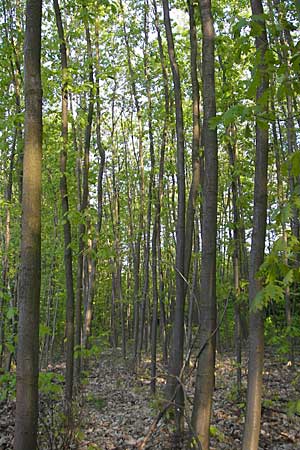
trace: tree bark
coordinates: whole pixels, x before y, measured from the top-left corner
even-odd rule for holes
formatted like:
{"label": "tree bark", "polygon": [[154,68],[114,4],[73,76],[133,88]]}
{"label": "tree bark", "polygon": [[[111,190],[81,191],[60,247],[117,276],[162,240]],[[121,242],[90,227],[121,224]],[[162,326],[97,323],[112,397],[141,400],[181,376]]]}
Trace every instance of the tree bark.
{"label": "tree bark", "polygon": [[[97,256],[98,244],[102,227],[103,209],[103,179],[105,164],[105,152],[101,138],[101,121],[100,98],[100,91],[99,82],[98,80],[96,90],[96,131],[97,147],[100,159],[99,165],[97,185],[97,214],[96,235],[92,243],[93,256],[90,262],[91,266],[88,287],[88,297],[85,316],[84,334],[83,343],[84,348],[87,348],[89,344],[89,338],[91,334],[91,328],[93,312],[92,306],[95,293],[96,272],[97,266]],[[100,65],[99,46],[97,44],[96,50],[97,64]],[[96,32],[97,42],[99,42],[99,37],[98,26],[96,26]],[[96,74],[96,80],[97,78],[97,72]],[[98,73],[98,66],[97,71]]]}
{"label": "tree bark", "polygon": [[89,60],[89,81],[90,85],[87,121],[85,129],[84,140],[83,170],[82,187],[82,197],[80,203],[81,222],[78,229],[79,235],[79,245],[77,263],[76,300],[75,314],[76,318],[75,337],[75,347],[78,351],[78,355],[75,359],[74,369],[74,374],[76,382],[79,383],[81,368],[81,357],[80,353],[81,345],[82,321],[82,309],[83,287],[83,254],[85,246],[85,241],[86,225],[84,215],[88,207],[89,187],[89,165],[91,137],[94,108],[94,95],[93,91],[94,79],[92,57],[93,57],[89,23],[86,20],[85,25],[85,31],[87,48],[87,52]]}
{"label": "tree bark", "polygon": [[[187,0],[189,12],[190,30],[191,66],[192,96],[193,126],[192,149],[192,182],[190,188],[186,214],[185,247],[185,266],[184,275],[187,280],[189,276],[192,248],[195,213],[200,184],[202,167],[201,168],[200,147],[201,132],[200,123],[200,103],[199,86],[197,64],[198,54],[197,33],[196,28],[194,6],[192,0]],[[185,282],[185,290],[187,290],[187,285]]]}
{"label": "tree bark", "polygon": [[236,173],[236,167],[237,157],[236,144],[235,129],[230,129],[226,130],[229,137],[228,150],[229,159],[231,174],[232,207],[233,209],[233,222],[234,226],[233,233],[234,248],[232,257],[233,261],[234,300],[235,328],[235,342],[236,364],[237,387],[238,395],[240,395],[241,389],[241,364],[242,360],[241,323],[241,310],[239,297],[240,293],[240,277],[241,255],[241,245],[242,245],[240,229],[241,224],[240,221],[240,209],[238,203],[238,191],[239,177]]}
{"label": "tree bark", "polygon": [[185,238],[185,171],[184,148],[184,128],[182,104],[181,91],[181,85],[179,69],[176,59],[173,35],[171,25],[168,0],[163,0],[164,21],[168,47],[169,58],[172,71],[175,100],[176,129],[177,141],[177,181],[178,197],[177,212],[176,235],[176,260],[175,264],[176,278],[176,301],[169,366],[168,386],[169,390],[169,396],[172,397],[176,389],[175,404],[176,402],[175,414],[177,430],[180,434],[183,430],[184,396],[182,386],[178,384],[177,378],[180,374],[183,362],[184,326],[184,305],[185,293],[184,270]]}
{"label": "tree bark", "polygon": [[42,97],[40,60],[41,50],[41,24],[42,4],[40,0],[26,0],[26,24],[24,54],[25,117],[25,131],[23,176],[21,256],[19,299],[19,313],[17,363],[17,391],[14,450],[35,450],[37,445],[38,403],[39,344],[39,310],[41,275],[41,171],[42,149]]}
{"label": "tree bark", "polygon": [[10,208],[11,210],[13,179],[14,161],[17,137],[17,130],[16,130],[13,141],[9,161],[8,178],[5,190],[4,198],[6,203],[5,208],[4,230],[4,234],[3,238],[4,242],[4,248],[2,260],[2,275],[1,280],[2,282],[0,290],[0,370],[3,366],[3,358],[5,355],[5,316],[4,309],[8,293],[8,285],[9,277],[8,279],[9,267],[9,252],[11,233],[10,227],[11,219]]}
{"label": "tree bark", "polygon": [[73,393],[74,348],[74,295],[73,278],[72,255],[72,250],[71,245],[72,241],[71,224],[69,218],[69,205],[67,179],[66,175],[67,169],[68,135],[68,90],[67,86],[68,76],[68,68],[67,51],[60,9],[58,0],[53,0],[59,39],[60,39],[60,50],[62,74],[62,147],[60,155],[60,170],[61,174],[60,183],[60,188],[62,207],[62,211],[64,222],[63,228],[64,232],[64,252],[65,272],[66,294],[66,370],[65,393],[65,412],[68,422],[71,422],[71,408]]}
{"label": "tree bark", "polygon": [[192,422],[193,427],[201,443],[203,450],[209,450],[209,430],[214,384],[215,356],[215,337],[213,333],[216,327],[216,241],[218,173],[217,131],[210,129],[209,120],[216,116],[215,81],[214,45],[215,37],[210,0],[199,0],[203,39],[202,50],[203,108],[204,112],[203,131],[204,155],[204,175],[202,213],[202,250],[200,280],[200,347],[204,346],[199,356],[198,363]]}
{"label": "tree bark", "polygon": [[[253,228],[250,259],[249,276],[249,293],[250,315],[249,340],[248,385],[246,420],[243,441],[243,450],[257,450],[258,446],[260,429],[261,407],[262,378],[264,346],[264,320],[262,311],[254,310],[251,307],[256,296],[262,287],[260,281],[257,277],[257,273],[264,258],[265,237],[266,229],[267,195],[268,138],[268,128],[264,129],[256,122],[256,156],[254,190]],[[261,98],[265,93],[268,88],[268,77],[265,56],[268,46],[265,22],[263,16],[263,8],[261,0],[251,0],[253,19],[258,21],[261,29],[260,33],[256,38],[256,51],[259,58],[259,64],[257,68],[260,75],[260,82],[256,94],[256,101],[258,105]],[[266,113],[268,109],[267,101],[261,107],[262,113]]]}

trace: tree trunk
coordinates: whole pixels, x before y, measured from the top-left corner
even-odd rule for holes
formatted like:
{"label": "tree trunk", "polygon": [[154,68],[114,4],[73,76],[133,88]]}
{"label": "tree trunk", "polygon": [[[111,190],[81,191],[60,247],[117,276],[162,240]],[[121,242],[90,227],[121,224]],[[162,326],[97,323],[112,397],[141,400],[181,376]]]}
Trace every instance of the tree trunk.
{"label": "tree trunk", "polygon": [[[137,117],[138,123],[138,134],[139,168],[140,176],[139,180],[140,194],[140,203],[139,224],[136,239],[134,245],[134,277],[135,281],[134,288],[135,293],[134,298],[135,303],[134,326],[134,349],[135,359],[138,360],[141,349],[141,345],[143,341],[143,332],[140,331],[144,325],[142,316],[145,309],[145,300],[144,296],[145,288],[148,292],[148,285],[149,283],[146,276],[143,289],[143,294],[140,305],[139,294],[140,296],[140,253],[142,234],[144,227],[145,195],[144,153],[143,144],[143,132],[142,113],[138,97],[136,85],[136,78],[132,64],[131,55],[131,51],[128,32],[127,33],[123,4],[121,0],[120,1],[121,11],[123,18],[123,31],[127,57],[127,63],[129,74],[129,80]],[[146,275],[149,272],[149,264],[145,263]],[[146,243],[144,247],[146,254],[148,244]]]}
{"label": "tree trunk", "polygon": [[[197,66],[198,63],[197,58],[198,52],[197,35],[193,2],[191,0],[187,0],[189,12],[190,29],[191,65],[192,92],[193,104],[193,127],[192,150],[192,181],[190,189],[187,207],[186,218],[185,243],[185,266],[184,275],[186,280],[188,280],[190,269],[190,265],[192,250],[194,224],[194,220],[197,200],[199,191],[201,176],[200,140],[201,131],[200,128],[200,105],[199,86]],[[185,282],[185,292],[187,289],[187,285]]]}
{"label": "tree trunk", "polygon": [[181,90],[181,84],[179,70],[176,59],[173,35],[171,25],[168,0],[163,0],[164,21],[168,46],[168,50],[173,79],[175,102],[176,123],[177,145],[177,180],[178,198],[177,213],[176,236],[176,260],[175,264],[176,278],[176,301],[169,367],[168,385],[170,398],[176,390],[175,400],[176,406],[175,411],[176,425],[178,433],[183,432],[184,393],[176,377],[180,376],[183,360],[184,332],[184,303],[185,293],[184,270],[185,238],[185,172],[184,149],[184,129]]}
{"label": "tree trunk", "polygon": [[[251,308],[254,300],[261,287],[261,282],[257,278],[257,272],[264,259],[264,253],[266,226],[267,194],[268,137],[268,129],[262,129],[258,123],[256,123],[256,154],[254,196],[253,227],[250,259],[249,276],[249,296],[250,312],[249,345],[248,382],[247,405],[246,418],[243,442],[243,450],[257,450],[258,446],[260,429],[261,407],[262,378],[264,345],[264,325],[263,312]],[[257,105],[268,88],[268,78],[267,69],[265,63],[265,56],[268,45],[266,32],[265,21],[263,17],[263,8],[261,0],[251,0],[253,19],[259,22],[261,30],[260,35],[256,37],[256,50],[259,57],[259,64],[257,68],[260,74],[260,82],[256,94]],[[268,109],[266,100],[261,107],[262,113],[266,113]]]}
{"label": "tree trunk", "polygon": [[21,257],[19,299],[19,314],[17,364],[17,393],[14,450],[35,450],[37,446],[38,400],[39,346],[39,312],[41,273],[41,170],[42,148],[42,96],[40,64],[41,44],[41,24],[42,4],[40,0],[26,0],[26,25],[24,50],[25,116],[25,135],[23,173],[22,218]]}
{"label": "tree trunk", "polygon": [[[92,308],[95,292],[96,273],[97,265],[97,257],[98,243],[102,227],[103,207],[103,179],[105,164],[105,151],[102,144],[101,137],[101,122],[100,99],[100,92],[99,81],[98,79],[96,90],[96,129],[97,147],[100,159],[99,165],[97,185],[97,214],[96,235],[92,243],[93,256],[90,262],[91,266],[88,287],[88,297],[85,316],[84,333],[84,348],[87,348],[89,343],[89,338],[91,334],[91,328],[93,312],[93,306]],[[97,64],[100,64],[99,47],[97,44],[96,50]],[[96,26],[96,32],[97,42],[99,42],[98,26]],[[97,72],[96,74],[96,80],[97,78]]]}
{"label": "tree trunk", "polygon": [[82,190],[82,195],[80,207],[81,218],[81,222],[79,226],[79,241],[77,274],[76,289],[76,304],[75,313],[76,317],[75,338],[75,347],[78,351],[78,355],[75,359],[74,370],[75,368],[74,374],[77,384],[79,381],[81,369],[81,357],[80,353],[81,345],[82,321],[82,309],[83,287],[83,255],[85,244],[84,240],[86,231],[86,226],[84,214],[88,206],[89,188],[89,160],[91,137],[93,117],[94,107],[94,96],[93,92],[94,86],[94,80],[92,58],[93,58],[89,25],[87,21],[85,23],[85,31],[87,47],[87,52],[89,60],[89,81],[90,85],[87,121],[85,129],[84,142],[83,169]]}
{"label": "tree trunk", "polygon": [[217,200],[218,157],[217,152],[217,131],[210,129],[209,124],[210,119],[216,116],[214,49],[215,35],[210,0],[199,0],[203,37],[202,50],[203,106],[204,112],[203,131],[204,153],[204,162],[205,166],[204,175],[202,213],[202,250],[200,280],[200,348],[204,348],[199,355],[198,363],[192,422],[193,427],[201,443],[203,450],[209,450],[209,430],[214,384],[215,356],[215,338],[214,331],[216,327],[216,246]]}
{"label": "tree trunk", "polygon": [[[163,360],[164,364],[167,364],[167,341],[166,318],[164,299],[164,285],[162,265],[161,234],[161,211],[164,189],[165,154],[167,142],[167,133],[170,120],[170,101],[169,84],[163,47],[157,9],[156,1],[153,0],[153,4],[155,17],[155,28],[156,28],[163,82],[164,90],[164,106],[165,110],[164,117],[164,121],[161,140],[159,170],[158,191],[156,199],[155,213],[152,244],[153,252],[157,249],[156,254],[152,256],[153,297],[156,295],[159,300],[159,314],[161,341],[163,356]],[[152,336],[152,361],[151,361],[153,373],[156,372],[156,345],[157,345]],[[158,276],[159,278],[159,288],[158,292],[154,292],[157,287]],[[155,389],[153,385],[153,390]]]}
{"label": "tree trunk", "polygon": [[60,47],[62,74],[62,147],[60,155],[60,170],[61,174],[60,183],[60,189],[62,205],[62,211],[64,222],[63,228],[64,230],[64,251],[65,271],[66,293],[66,371],[65,394],[65,412],[68,422],[71,422],[71,408],[73,392],[74,345],[74,296],[73,279],[72,256],[72,250],[71,246],[72,238],[70,221],[68,216],[69,212],[69,206],[67,180],[66,176],[67,168],[68,134],[68,95],[67,80],[68,76],[67,72],[68,68],[67,52],[64,32],[58,0],[54,0],[54,7],[59,38],[60,40]]}
{"label": "tree trunk", "polygon": [[234,248],[232,257],[233,261],[234,300],[235,328],[235,342],[236,364],[237,387],[238,395],[240,395],[241,389],[241,371],[242,345],[241,338],[242,340],[241,331],[241,311],[239,295],[240,295],[240,266],[241,246],[240,219],[240,212],[238,202],[238,175],[236,175],[236,161],[237,157],[236,146],[235,130],[228,129],[227,131],[229,138],[228,149],[229,161],[231,169],[231,185],[232,197],[233,219],[234,228],[233,233]]}
{"label": "tree trunk", "polygon": [[6,203],[5,210],[4,237],[3,236],[4,244],[3,254],[2,261],[2,283],[0,289],[0,370],[3,366],[3,357],[5,354],[5,316],[4,309],[8,293],[8,282],[9,262],[10,232],[10,224],[11,220],[10,211],[11,207],[13,179],[14,161],[16,144],[17,136],[17,130],[16,130],[9,159],[9,165],[7,185],[6,185],[4,198]]}

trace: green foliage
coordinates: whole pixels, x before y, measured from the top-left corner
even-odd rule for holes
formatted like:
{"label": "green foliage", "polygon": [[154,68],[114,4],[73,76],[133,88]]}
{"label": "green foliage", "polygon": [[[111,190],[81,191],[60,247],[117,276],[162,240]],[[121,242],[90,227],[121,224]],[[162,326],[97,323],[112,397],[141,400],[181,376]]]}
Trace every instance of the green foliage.
{"label": "green foliage", "polygon": [[226,442],[226,439],[224,433],[221,431],[215,426],[214,425],[210,425],[210,435],[213,437],[218,440],[218,442],[222,443]]}
{"label": "green foliage", "polygon": [[87,398],[86,396],[86,401],[96,409],[99,411],[103,410],[106,407],[107,403],[106,399],[102,398],[98,396],[93,393],[88,393]]}
{"label": "green foliage", "polygon": [[99,357],[101,352],[101,350],[98,345],[93,345],[89,348],[84,348],[81,346],[76,346],[74,350],[74,358],[80,358],[78,357],[86,358]]}
{"label": "green foliage", "polygon": [[46,336],[51,334],[51,331],[49,327],[42,323],[41,322],[39,329],[39,335],[41,339],[45,337]]}
{"label": "green foliage", "polygon": [[52,372],[40,372],[39,377],[39,391],[44,394],[50,397],[51,398],[57,398],[61,396],[63,392],[63,388],[64,376],[60,374]]}
{"label": "green foliage", "polygon": [[272,301],[279,303],[284,301],[286,289],[290,286],[297,280],[299,280],[300,274],[299,268],[294,266],[289,266],[295,257],[295,252],[298,253],[299,244],[298,240],[292,235],[290,235],[287,240],[282,237],[278,238],[274,243],[271,252],[266,256],[257,276],[260,278],[264,285],[255,298],[252,305],[252,310],[261,310],[267,306]]}
{"label": "green foliage", "polygon": [[278,284],[270,282],[258,292],[252,303],[251,308],[254,311],[258,310],[262,310],[264,308],[268,305],[270,301],[279,302],[283,300],[284,298],[284,291],[283,287],[278,285]]}
{"label": "green foliage", "polygon": [[1,375],[0,376],[0,402],[8,399],[9,398],[15,398],[16,394],[16,376],[15,372],[8,372]]}
{"label": "green foliage", "polygon": [[287,413],[290,417],[294,415],[300,416],[300,399],[296,399],[298,400],[289,401],[287,407]]}

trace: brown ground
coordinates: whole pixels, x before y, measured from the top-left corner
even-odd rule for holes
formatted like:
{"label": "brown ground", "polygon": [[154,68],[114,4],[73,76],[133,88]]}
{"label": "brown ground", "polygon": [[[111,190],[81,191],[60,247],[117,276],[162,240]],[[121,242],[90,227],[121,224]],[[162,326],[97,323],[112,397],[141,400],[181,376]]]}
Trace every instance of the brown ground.
{"label": "brown ground", "polygon": [[[40,450],[65,450],[75,448],[79,450],[130,450],[137,449],[160,410],[162,403],[158,397],[154,398],[150,395],[149,382],[149,362],[145,362],[138,374],[134,374],[128,362],[123,362],[118,352],[107,351],[101,355],[100,360],[89,373],[78,403],[77,412],[78,420],[76,432],[76,444],[71,442],[62,444],[63,438],[55,434],[57,422],[55,411],[60,411],[61,406],[57,400],[50,402],[43,395],[42,404],[43,438],[40,445]],[[300,363],[291,370],[286,364],[267,356],[265,365],[264,382],[264,393],[260,445],[260,449],[273,450],[296,450],[300,448]],[[214,398],[214,411],[212,421],[212,431],[211,450],[240,450],[245,410],[245,392],[241,399],[237,401],[235,389],[235,371],[232,357],[218,355],[216,374],[216,388]],[[14,417],[14,400],[0,402],[0,450],[12,450]],[[176,449],[173,436],[173,427],[169,412],[159,423],[146,448],[159,450]],[[186,392],[191,401],[193,397],[193,377],[186,384]],[[158,379],[159,391],[164,386],[164,373]],[[246,377],[243,371],[243,384],[246,385]],[[52,417],[48,417],[50,409]]]}
{"label": "brown ground", "polygon": [[[94,370],[85,389],[85,396],[87,400],[84,407],[85,427],[85,439],[81,442],[80,449],[88,450],[88,445],[92,448],[105,450],[132,449],[136,448],[146,434],[159,411],[160,401],[151,397],[149,390],[149,364],[145,364],[138,375],[132,375],[132,371],[128,369],[124,363],[107,355],[102,357],[98,368]],[[271,450],[281,450],[300,449],[300,418],[295,411],[295,401],[300,400],[300,392],[296,391],[300,384],[300,366],[296,366],[294,370],[280,362],[270,361],[269,357],[265,363],[264,386],[264,394],[260,448]],[[219,356],[216,373],[216,388],[214,398],[214,412],[212,422],[212,434],[211,449],[219,450],[223,449],[240,450],[245,410],[245,391],[240,401],[236,400],[235,383],[235,372],[233,358]],[[162,419],[148,444],[147,449],[175,449],[172,430],[172,423]],[[193,396],[193,378],[187,385],[187,394],[192,400]],[[243,383],[246,387],[246,377],[243,371]],[[163,375],[159,380],[162,387],[164,380]]]}

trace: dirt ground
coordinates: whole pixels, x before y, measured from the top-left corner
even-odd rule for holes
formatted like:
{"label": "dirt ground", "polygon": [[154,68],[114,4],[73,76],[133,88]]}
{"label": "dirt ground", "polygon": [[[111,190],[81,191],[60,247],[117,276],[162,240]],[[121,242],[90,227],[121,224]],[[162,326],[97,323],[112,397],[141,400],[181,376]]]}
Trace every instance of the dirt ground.
{"label": "dirt ground", "polygon": [[[136,374],[128,361],[123,361],[118,351],[114,352],[108,351],[100,356],[86,375],[85,383],[77,401],[76,412],[77,419],[74,435],[70,441],[62,439],[55,430],[61,406],[57,400],[54,407],[42,395],[40,443],[39,450],[77,449],[82,450],[128,450],[137,449],[145,437],[164,404],[161,397],[165,381],[165,374],[161,368],[157,379],[158,393],[154,398],[150,393],[150,363],[146,360]],[[296,364],[293,368],[267,354],[265,362],[263,404],[261,426],[260,449],[273,450],[293,450],[300,449],[300,364]],[[231,356],[217,355],[216,379],[211,430],[211,450],[240,450],[244,423],[246,388],[246,368],[243,369],[243,390],[241,398],[237,399],[234,360]],[[168,411],[155,428],[147,444],[146,449],[161,450],[184,448],[184,443],[180,446],[174,442],[174,426]],[[0,450],[12,450],[14,422],[15,400],[0,401]],[[194,374],[185,381],[187,398],[192,402],[194,389]],[[242,364],[246,366],[246,357]]]}

